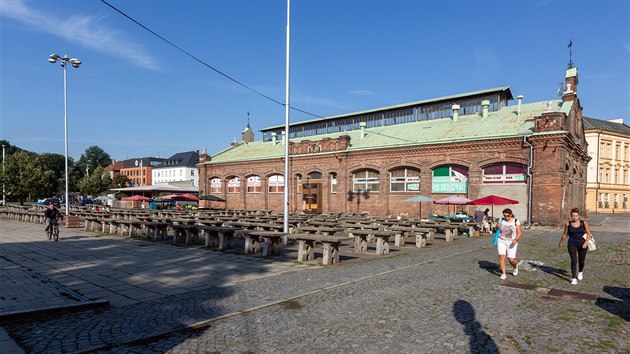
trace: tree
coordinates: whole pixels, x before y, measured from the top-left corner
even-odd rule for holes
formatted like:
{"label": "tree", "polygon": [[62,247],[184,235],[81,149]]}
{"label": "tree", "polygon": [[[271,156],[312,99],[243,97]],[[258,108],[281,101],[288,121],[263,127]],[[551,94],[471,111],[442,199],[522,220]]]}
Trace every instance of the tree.
{"label": "tree", "polygon": [[129,179],[126,175],[119,174],[115,176],[114,177],[112,181],[112,188],[121,188],[125,187],[129,184],[130,180]]}
{"label": "tree", "polygon": [[110,189],[112,185],[112,180],[108,173],[105,171],[103,167],[97,167],[89,176],[85,176],[82,180],[78,182],[80,192],[84,195],[98,195]]}
{"label": "tree", "polygon": [[48,153],[44,153],[39,156],[39,160],[41,161],[42,168],[46,171],[51,171],[52,173],[51,178],[49,183],[51,188],[47,191],[46,191],[45,195],[49,196],[57,194],[61,191],[65,191],[65,159],[64,155],[58,154]]}
{"label": "tree", "polygon": [[50,182],[52,179],[52,171],[45,171],[42,167],[42,162],[37,154],[24,151],[19,151],[6,157],[5,166],[5,173],[0,175],[2,176],[2,182],[5,186],[7,195],[10,199],[17,200],[22,204],[27,200],[35,199],[46,196],[46,192],[51,188]]}
{"label": "tree", "polygon": [[111,164],[111,156],[102,149],[96,145],[87,148],[78,161],[76,165],[81,170],[81,176],[83,176],[90,173],[86,171],[95,171],[97,167],[105,167]]}
{"label": "tree", "polygon": [[8,158],[8,156],[20,151],[26,151],[22,149],[12,145],[10,143],[8,140],[0,140],[0,147],[1,149],[1,145],[5,145],[5,154]]}

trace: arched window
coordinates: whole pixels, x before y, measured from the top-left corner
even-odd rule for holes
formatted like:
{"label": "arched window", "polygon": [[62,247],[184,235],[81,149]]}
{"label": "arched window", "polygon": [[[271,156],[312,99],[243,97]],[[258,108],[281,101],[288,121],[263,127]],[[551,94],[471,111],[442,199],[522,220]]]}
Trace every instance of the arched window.
{"label": "arched window", "polygon": [[435,168],[432,173],[432,193],[467,193],[468,181],[468,168],[464,166],[454,165],[448,165]]}
{"label": "arched window", "polygon": [[222,182],[221,178],[212,178],[210,181],[210,193],[221,193],[222,191]]}
{"label": "arched window", "polygon": [[379,172],[367,169],[358,171],[352,174],[353,178],[353,192],[367,191],[374,192],[379,192]]}
{"label": "arched window", "polygon": [[482,174],[482,184],[501,184],[522,183],[526,183],[526,166],[519,164],[504,163],[500,164],[497,164],[484,168]]}
{"label": "arched window", "polygon": [[283,193],[285,184],[284,181],[284,176],[277,174],[278,175],[273,175],[268,178],[268,192],[271,193]]}
{"label": "arched window", "polygon": [[251,176],[247,178],[247,193],[261,193],[261,177],[259,176]]}
{"label": "arched window", "polygon": [[390,191],[395,192],[418,192],[420,189],[420,171],[415,169],[403,168],[398,169],[390,171]]}
{"label": "arched window", "polygon": [[322,173],[315,171],[314,172],[310,172],[307,176],[308,177],[308,181],[320,181],[322,178]]}
{"label": "arched window", "polygon": [[240,193],[241,189],[241,185],[240,178],[238,177],[234,177],[228,180],[228,193]]}

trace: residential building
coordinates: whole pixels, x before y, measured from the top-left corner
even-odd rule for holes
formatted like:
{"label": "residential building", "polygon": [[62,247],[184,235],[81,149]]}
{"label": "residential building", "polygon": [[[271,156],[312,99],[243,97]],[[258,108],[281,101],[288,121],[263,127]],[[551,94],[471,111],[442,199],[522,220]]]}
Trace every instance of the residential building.
{"label": "residential building", "polygon": [[120,171],[123,167],[123,161],[120,161],[112,160],[112,163],[106,167],[105,166],[105,170],[109,175],[112,180],[117,176],[120,175]]}
{"label": "residential building", "polygon": [[630,213],[630,206],[628,200],[630,193],[630,126],[623,123],[623,119],[616,119],[608,121],[584,117],[584,127],[589,153],[591,160],[588,165],[586,198],[586,207],[592,213]]}
{"label": "residential building", "polygon": [[199,186],[199,176],[198,169],[196,165],[199,160],[199,151],[189,151],[187,152],[177,153],[164,161],[152,170],[152,176],[153,184],[163,184],[184,181],[190,181],[193,186]]}
{"label": "residential building", "polygon": [[[396,215],[402,213],[424,217],[434,213],[443,215],[452,212],[455,206],[427,204],[420,209],[417,203],[402,202],[410,197],[420,195],[438,199],[454,195],[475,199],[493,194],[517,200],[519,204],[509,206],[523,224],[559,225],[574,207],[585,208],[586,169],[589,159],[583,126],[582,109],[578,95],[578,69],[572,66],[565,71],[566,89],[559,100],[525,103],[520,95],[516,105],[507,105],[514,98],[508,86],[465,93],[305,121],[291,124],[287,138],[281,125],[262,129],[262,140],[236,143],[224,150],[200,160],[200,194],[214,194],[224,199],[226,208],[284,210],[284,188],[289,187],[289,211],[294,212],[317,213],[344,212],[367,212],[377,215]],[[284,178],[285,144],[289,144],[289,178]],[[475,210],[474,206],[456,206],[471,213]],[[495,217],[506,206],[494,206]]]}

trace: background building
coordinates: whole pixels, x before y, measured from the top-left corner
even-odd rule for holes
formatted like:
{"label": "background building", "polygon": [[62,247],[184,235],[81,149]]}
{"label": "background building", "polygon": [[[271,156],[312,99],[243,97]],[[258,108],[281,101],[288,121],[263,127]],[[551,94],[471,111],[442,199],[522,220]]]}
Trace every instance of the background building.
{"label": "background building", "polygon": [[163,184],[172,182],[191,181],[193,186],[199,186],[199,174],[196,165],[199,161],[199,151],[191,151],[186,152],[178,153],[165,160],[152,170],[152,176],[153,184]]}
{"label": "background building", "polygon": [[584,128],[588,146],[589,156],[592,158],[588,165],[587,184],[587,208],[590,212],[599,213],[630,213],[630,206],[627,199],[630,194],[630,126],[624,124],[622,119],[616,119],[607,121],[584,117]]}
{"label": "background building", "polygon": [[151,157],[144,157],[142,158],[137,158],[124,160],[122,168],[120,170],[120,174],[127,176],[130,182],[130,186],[145,186],[152,185],[152,169],[162,163],[166,159]]}
{"label": "background building", "polygon": [[[368,212],[379,215],[393,215],[404,213],[417,216],[420,209],[417,204],[401,202],[411,196],[424,195],[436,199],[456,195],[474,199],[493,194],[519,200],[520,204],[511,206],[519,220],[544,224],[558,224],[565,219],[572,207],[585,208],[586,167],[589,160],[582,119],[582,109],[577,94],[578,75],[576,67],[566,70],[566,89],[561,99],[524,104],[520,95],[516,106],[507,106],[513,98],[509,86],[402,104],[291,124],[288,140],[283,133],[283,125],[262,129],[263,141],[242,141],[200,162],[200,194],[213,194],[225,199],[227,208],[283,210],[285,184],[284,167],[285,144],[289,143],[290,165],[290,210],[296,212],[322,213],[333,212]],[[422,207],[422,218],[432,213],[447,214],[457,207],[428,204]],[[474,207],[459,207],[472,213]],[[493,210],[497,216],[502,206]]]}

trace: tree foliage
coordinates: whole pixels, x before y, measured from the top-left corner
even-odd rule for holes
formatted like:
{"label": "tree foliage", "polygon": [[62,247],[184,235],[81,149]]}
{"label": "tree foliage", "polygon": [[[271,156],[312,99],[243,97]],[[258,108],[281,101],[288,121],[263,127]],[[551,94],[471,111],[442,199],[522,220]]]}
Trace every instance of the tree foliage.
{"label": "tree foliage", "polygon": [[[87,148],[80,158],[77,163],[77,167],[80,171],[81,176],[85,176],[86,174],[90,174],[94,171],[99,167],[106,167],[110,165],[112,161],[110,155],[101,148],[96,145]],[[86,171],[90,171],[89,173]]]}
{"label": "tree foliage", "polygon": [[45,193],[51,189],[51,180],[53,180],[53,175],[52,171],[45,171],[42,165],[41,157],[36,154],[24,151],[20,151],[6,157],[5,166],[5,173],[2,174],[2,182],[5,186],[8,199],[18,200],[21,204],[28,200],[33,200],[45,195]]}
{"label": "tree foliage", "polygon": [[112,181],[112,187],[115,188],[121,188],[125,187],[129,184],[130,180],[129,180],[128,176],[120,174],[119,174],[115,176],[114,177]]}
{"label": "tree foliage", "polygon": [[97,167],[89,176],[85,176],[82,180],[78,182],[80,192],[84,195],[98,195],[109,190],[112,185],[112,180],[109,174],[105,171],[103,167]]}

